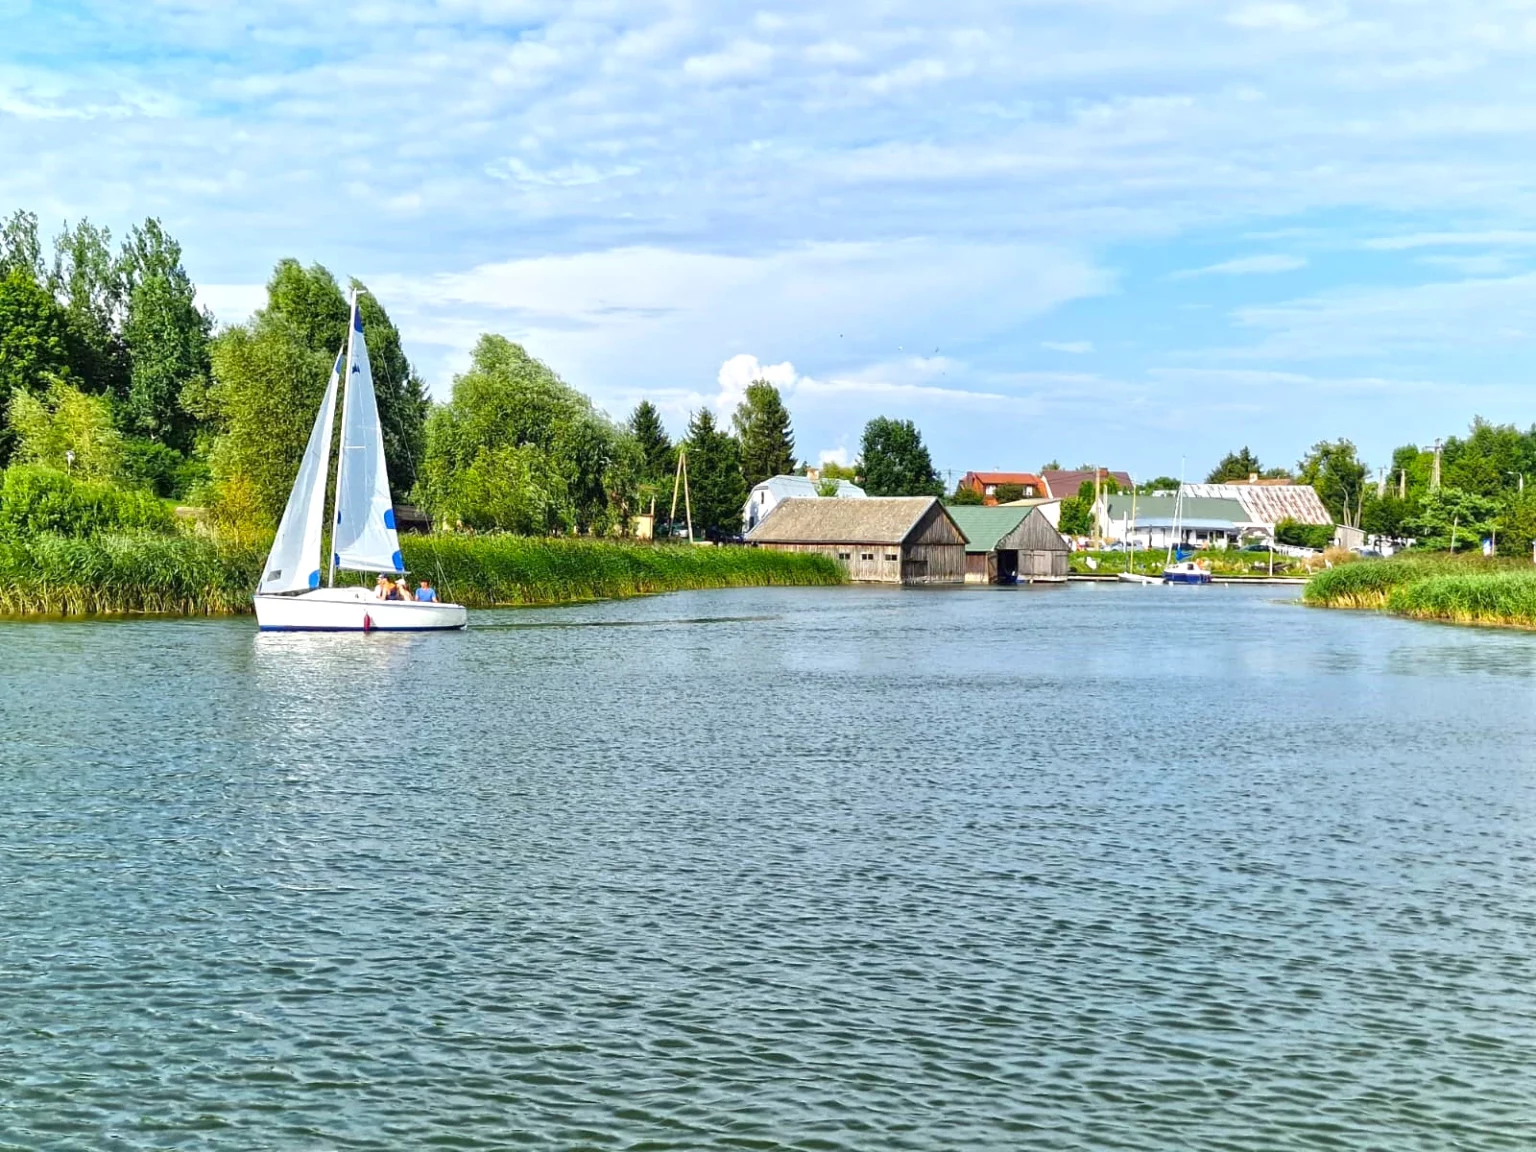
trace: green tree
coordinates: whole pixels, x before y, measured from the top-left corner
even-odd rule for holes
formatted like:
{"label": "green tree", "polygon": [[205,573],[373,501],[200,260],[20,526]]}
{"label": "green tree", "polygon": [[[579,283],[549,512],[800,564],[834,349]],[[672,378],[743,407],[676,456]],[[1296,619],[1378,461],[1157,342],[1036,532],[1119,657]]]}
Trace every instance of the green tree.
{"label": "green tree", "polygon": [[686,440],[688,474],[695,534],[713,538],[734,536],[741,533],[743,526],[743,509],[749,492],[742,470],[740,445],[734,437],[718,427],[709,408],[701,408],[691,417]]}
{"label": "green tree", "polygon": [[819,475],[824,479],[856,481],[858,476],[856,468],[852,466],[839,464],[832,460],[823,460],[819,466]]}
{"label": "green tree", "polygon": [[332,367],[333,357],[312,350],[299,330],[281,315],[262,315],[243,325],[226,330],[211,344],[213,383],[208,400],[220,429],[210,458],[215,488],[216,519],[222,526],[242,530],[274,526],[287,500]]}
{"label": "green tree", "polygon": [[45,270],[36,214],[24,211],[17,211],[0,223],[0,278],[7,277],[14,272],[20,272],[40,285],[45,279]]}
{"label": "green tree", "polygon": [[[384,441],[386,465],[397,498],[412,490],[423,458],[426,420],[431,407],[423,382],[405,357],[399,333],[381,303],[358,281],[350,285],[361,293],[359,307],[362,315]],[[331,360],[346,343],[350,314],[347,295],[329,270],[316,263],[307,267],[288,257],[278,262],[268,283],[268,302],[263,314],[282,316],[295,330],[306,345]]]}
{"label": "green tree", "polygon": [[52,290],[63,303],[70,331],[74,373],[89,390],[122,397],[127,391],[128,359],[120,334],[125,292],[120,267],[112,252],[110,231],[82,220],[72,228],[68,226],[54,239],[55,259],[51,279]]}
{"label": "green tree", "polygon": [[1138,491],[1142,494],[1169,493],[1176,493],[1180,487],[1180,480],[1166,475],[1152,478],[1139,486]]}
{"label": "green tree", "polygon": [[1498,531],[1497,546],[1500,554],[1527,557],[1533,556],[1533,545],[1536,541],[1536,486],[1518,494],[1508,502],[1497,523]]}
{"label": "green tree", "polygon": [[131,291],[122,338],[130,359],[130,383],[121,411],[125,429],[139,437],[179,449],[191,448],[194,420],[182,402],[183,393],[202,387],[210,368],[208,341],[210,318],[195,305],[195,288],[185,274],[155,270],[137,281]]}
{"label": "green tree", "polygon": [[1451,437],[1444,441],[1442,463],[1444,484],[1493,499],[1517,489],[1521,475],[1536,472],[1536,454],[1532,436],[1521,433],[1513,424],[1497,425],[1476,416],[1466,438]]}
{"label": "green tree", "polygon": [[861,462],[859,467],[867,494],[871,496],[912,496],[943,495],[943,487],[919,432],[913,422],[877,417],[866,424],[861,443]]}
{"label": "green tree", "polygon": [[86,393],[57,378],[39,396],[19,389],[12,397],[9,418],[15,441],[14,457],[17,463],[43,465],[88,480],[115,480],[122,465],[122,441],[114,423],[111,405],[108,397]]}
{"label": "green tree", "polygon": [[640,479],[653,485],[660,485],[671,481],[675,465],[675,451],[655,406],[647,400],[641,400],[630,417],[629,430],[642,456]]}
{"label": "green tree", "polygon": [[982,506],[985,502],[985,498],[982,492],[977,489],[965,486],[963,483],[959,483],[952,494],[947,498],[946,503],[957,506]]}
{"label": "green tree", "polygon": [[0,466],[9,459],[13,443],[8,416],[9,407],[15,393],[40,393],[56,381],[70,379],[70,342],[67,316],[52,295],[26,269],[16,266],[0,282],[0,430]]}
{"label": "green tree", "polygon": [[1216,484],[1237,481],[1245,481],[1252,475],[1261,474],[1264,470],[1257,456],[1245,445],[1237,452],[1230,452],[1225,455],[1207,477],[1206,482]]}
{"label": "green tree", "polygon": [[1337,523],[1355,526],[1363,499],[1366,467],[1359,459],[1354,444],[1346,438],[1331,442],[1325,441],[1314,444],[1297,468],[1298,481],[1313,487]]}
{"label": "green tree", "polygon": [[519,346],[499,336],[486,335],[476,345],[469,370],[455,379],[450,402],[434,410],[427,423],[425,452],[415,497],[438,521],[527,533],[567,530],[607,530],[631,497],[621,492],[617,508],[608,487],[623,478],[626,462],[622,435],[582,396]]}
{"label": "green tree", "polygon": [[1475,545],[1494,530],[1499,509],[1497,502],[1490,498],[1449,486],[1424,493],[1420,500],[1418,510],[1403,525],[1422,545],[1432,548],[1454,548],[1458,550]]}
{"label": "green tree", "polygon": [[733,425],[741,447],[742,469],[748,488],[774,476],[791,473],[795,468],[794,441],[789,416],[777,387],[765,380],[757,380],[748,385],[744,399],[733,415]]}

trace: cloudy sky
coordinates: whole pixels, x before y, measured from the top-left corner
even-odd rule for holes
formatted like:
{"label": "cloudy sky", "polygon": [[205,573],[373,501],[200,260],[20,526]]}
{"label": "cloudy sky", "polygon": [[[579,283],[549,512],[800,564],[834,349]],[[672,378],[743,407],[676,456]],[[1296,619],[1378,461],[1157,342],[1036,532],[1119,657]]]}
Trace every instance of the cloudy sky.
{"label": "cloudy sky", "polygon": [[1267,463],[1292,464],[1314,439],[1348,435],[1376,465],[1397,445],[1459,430],[1476,414],[1526,425],[1536,420],[1530,370],[1536,330],[1536,68],[1536,5],[1529,0],[850,0],[756,5],[606,0],[257,0],[0,0],[0,210],[31,207],[49,227],[85,216],[114,228],[157,214],[185,244],[188,265],[221,321],[243,318],[275,260],[289,254],[368,281],[403,328],[409,351],[441,398],[481,330],[513,336],[617,416],[650,395],[679,430],[691,406],[728,406],[750,378],[764,374],[785,388],[803,456],[849,451],[874,414],[916,419],[945,470],[1099,462],[1142,474],[1205,471],[1223,451],[1248,443]]}

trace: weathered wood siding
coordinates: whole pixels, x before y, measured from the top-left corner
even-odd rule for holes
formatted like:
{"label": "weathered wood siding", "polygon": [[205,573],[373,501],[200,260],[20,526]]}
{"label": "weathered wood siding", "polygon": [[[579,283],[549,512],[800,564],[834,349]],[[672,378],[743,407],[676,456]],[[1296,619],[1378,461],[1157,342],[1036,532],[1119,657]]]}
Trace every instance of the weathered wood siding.
{"label": "weathered wood siding", "polygon": [[902,572],[901,548],[896,545],[801,543],[765,543],[756,545],[765,549],[786,552],[811,553],[826,555],[837,561],[847,572],[850,580],[857,582],[900,583]]}
{"label": "weathered wood siding", "polygon": [[1021,551],[1019,555],[1019,577],[1020,581],[1041,582],[1065,582],[1068,574],[1068,556],[1066,552],[1048,551]]}

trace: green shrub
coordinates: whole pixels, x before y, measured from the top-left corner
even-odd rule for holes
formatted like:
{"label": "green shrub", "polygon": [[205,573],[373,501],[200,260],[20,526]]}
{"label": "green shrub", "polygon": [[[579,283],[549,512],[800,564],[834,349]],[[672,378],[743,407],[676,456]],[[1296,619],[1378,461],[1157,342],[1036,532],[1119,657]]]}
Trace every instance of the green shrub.
{"label": "green shrub", "polygon": [[42,466],[20,465],[6,469],[0,482],[0,540],[17,540],[47,534],[66,536],[90,536],[98,533],[128,531],[170,533],[175,529],[173,517],[161,501],[148,491],[122,489],[107,483],[74,479],[66,473]]}
{"label": "green shrub", "polygon": [[190,461],[181,453],[165,445],[142,438],[124,438],[122,445],[121,475],[127,485],[148,490],[162,498],[182,498],[199,479],[205,479],[208,469],[202,462]]}

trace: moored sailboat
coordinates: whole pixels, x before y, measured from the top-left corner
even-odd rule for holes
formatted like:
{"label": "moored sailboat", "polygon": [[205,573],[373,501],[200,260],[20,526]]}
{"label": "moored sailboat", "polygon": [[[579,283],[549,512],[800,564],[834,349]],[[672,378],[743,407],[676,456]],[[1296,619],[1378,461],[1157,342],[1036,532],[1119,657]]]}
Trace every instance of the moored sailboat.
{"label": "moored sailboat", "polygon": [[[380,600],[369,588],[334,586],[338,570],[404,574],[383,448],[383,440],[357,292],[352,293],[348,345],[335,364],[254,599],[257,621],[261,630],[356,631],[447,630],[465,627],[468,613],[461,605],[409,600]],[[343,408],[335,490],[336,519],[326,587],[320,587],[325,501],[334,417],[338,394]]]}

